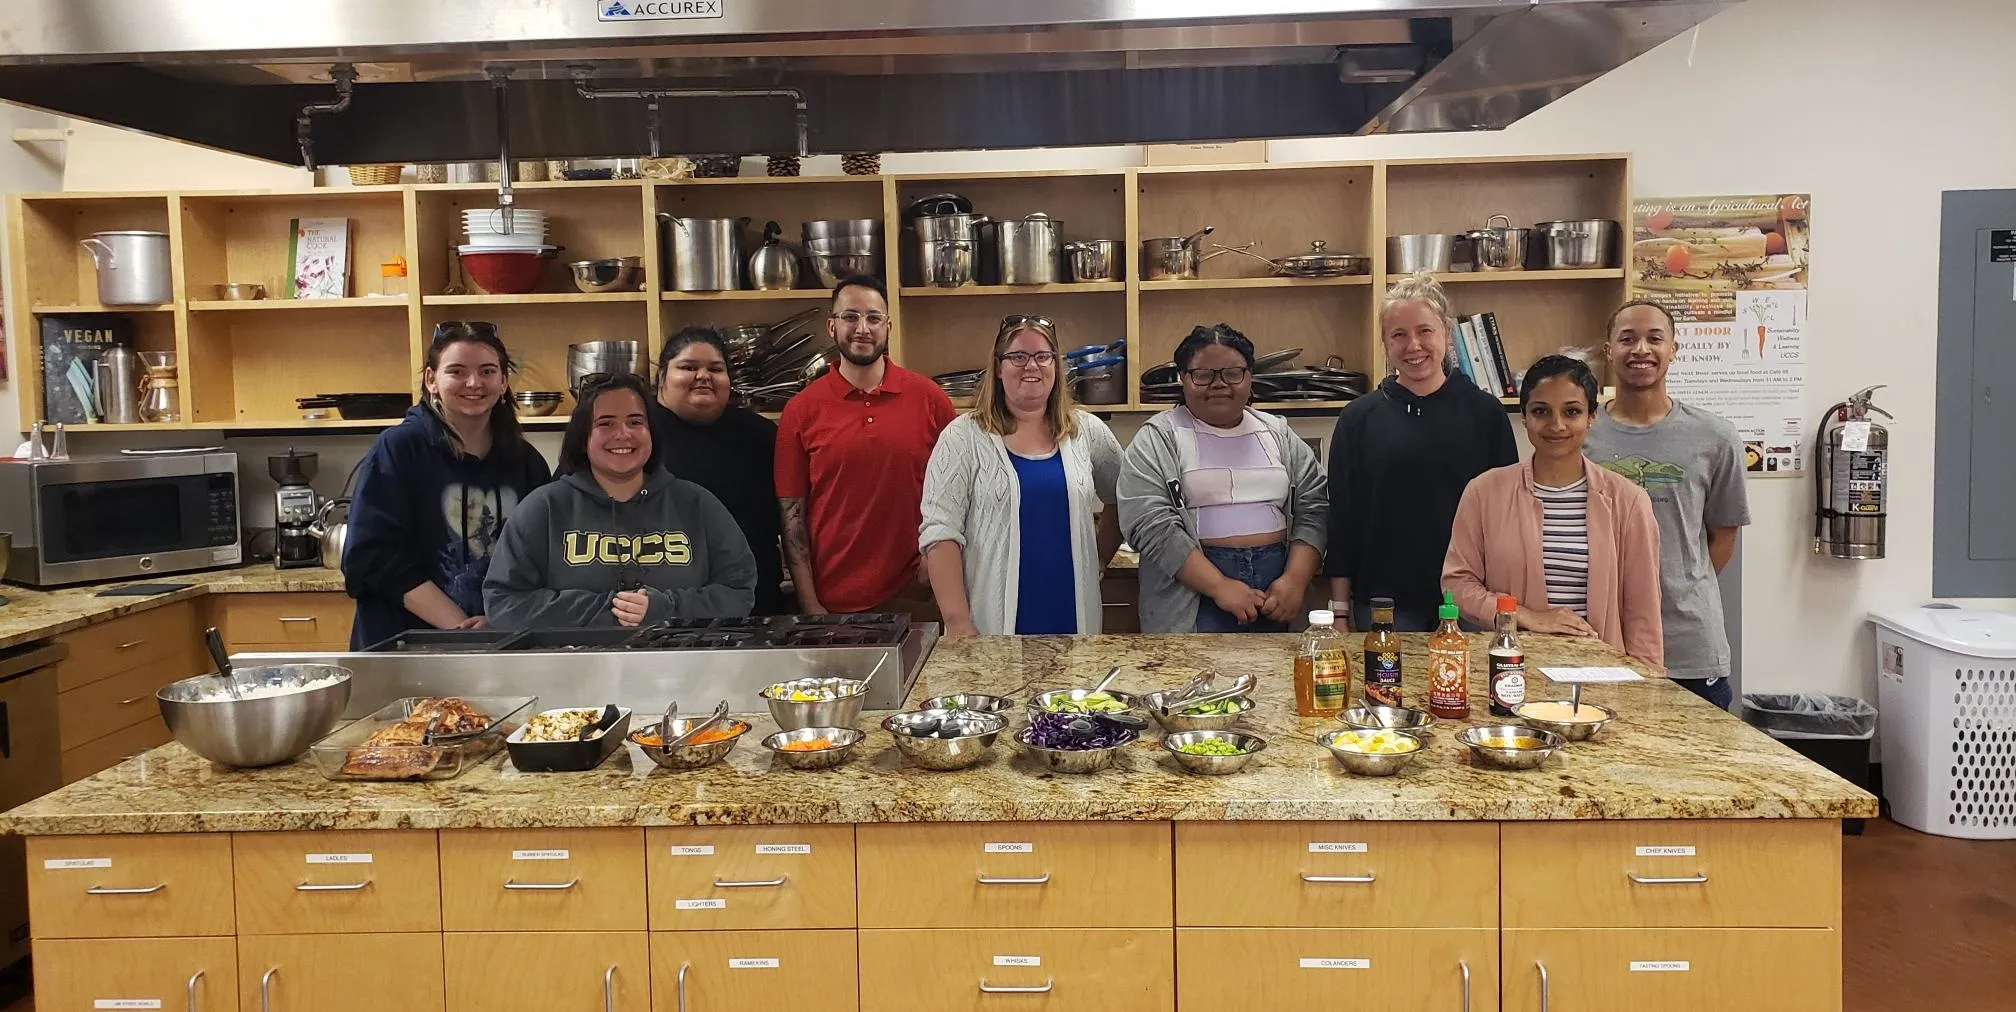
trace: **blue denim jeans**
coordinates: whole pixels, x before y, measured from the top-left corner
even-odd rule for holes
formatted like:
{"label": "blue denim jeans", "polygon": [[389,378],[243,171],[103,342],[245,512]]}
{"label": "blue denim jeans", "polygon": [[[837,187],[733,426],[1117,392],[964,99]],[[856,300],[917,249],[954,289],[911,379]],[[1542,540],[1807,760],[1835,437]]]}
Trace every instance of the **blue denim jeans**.
{"label": "blue denim jeans", "polygon": [[[1263,592],[1283,575],[1288,557],[1288,545],[1284,542],[1261,547],[1239,548],[1202,546],[1206,558],[1225,576]],[[1277,632],[1289,631],[1286,623],[1259,616],[1250,624],[1241,625],[1236,617],[1220,608],[1208,597],[1200,596],[1195,630],[1200,633]]]}
{"label": "blue denim jeans", "polygon": [[1733,686],[1727,676],[1707,679],[1689,678],[1674,678],[1673,682],[1721,709],[1728,710],[1733,702]]}

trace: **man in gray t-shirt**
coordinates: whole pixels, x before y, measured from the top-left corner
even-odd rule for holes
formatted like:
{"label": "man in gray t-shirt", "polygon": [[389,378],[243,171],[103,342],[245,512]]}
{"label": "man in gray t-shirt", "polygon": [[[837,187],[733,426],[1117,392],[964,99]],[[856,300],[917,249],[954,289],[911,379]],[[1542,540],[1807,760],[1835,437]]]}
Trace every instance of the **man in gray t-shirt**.
{"label": "man in gray t-shirt", "polygon": [[1676,351],[1671,317],[1655,303],[1633,301],[1612,314],[1607,351],[1617,386],[1615,399],[1594,416],[1584,445],[1587,458],[1639,484],[1649,494],[1660,528],[1660,557],[1665,656],[1669,676],[1712,703],[1727,709],[1734,695],[1729,684],[1730,648],[1716,574],[1733,556],[1738,528],[1749,523],[1741,441],[1733,425],[1711,412],[1674,400],[1665,391],[1665,376]]}

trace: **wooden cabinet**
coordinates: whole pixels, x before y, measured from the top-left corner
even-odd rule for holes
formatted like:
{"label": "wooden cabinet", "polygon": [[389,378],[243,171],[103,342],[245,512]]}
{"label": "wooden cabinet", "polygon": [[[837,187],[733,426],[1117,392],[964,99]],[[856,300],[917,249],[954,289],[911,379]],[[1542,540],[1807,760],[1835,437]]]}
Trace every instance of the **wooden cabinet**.
{"label": "wooden cabinet", "polygon": [[442,1012],[444,1003],[442,936],[438,934],[307,934],[243,936],[239,939],[238,1001],[242,1009],[277,1012]]}
{"label": "wooden cabinet", "polygon": [[651,1012],[651,985],[648,935],[640,932],[548,932],[448,933],[444,938],[446,1012]]}
{"label": "wooden cabinet", "polygon": [[356,603],[342,592],[284,592],[270,593],[216,594],[204,599],[210,623],[216,627],[231,652],[347,651]]}
{"label": "wooden cabinet", "polygon": [[237,946],[230,937],[38,940],[34,948],[34,1006],[44,1012],[82,1012],[110,1008],[140,1008],[184,1010],[191,1012],[234,1012],[238,1009]]}
{"label": "wooden cabinet", "polygon": [[860,932],[861,1005],[866,1010],[906,1009],[1036,1012],[1168,1012],[1175,1007],[1175,954],[1171,929],[984,929],[864,930]]}
{"label": "wooden cabinet", "polygon": [[218,834],[163,834],[157,835],[64,836],[30,837],[27,842],[31,926],[36,938],[129,938],[231,935],[234,931],[231,837]]}
{"label": "wooden cabinet", "polygon": [[[749,1010],[818,1009],[822,1012],[847,1012],[857,1008],[860,997],[855,932],[847,930],[779,930],[775,931],[697,931],[653,932],[650,937],[653,1007],[664,1012],[745,1012]],[[925,1009],[931,1005],[906,1003],[900,1007]],[[882,1002],[868,1007],[885,1009],[896,1007]]]}
{"label": "wooden cabinet", "polygon": [[1503,825],[1504,924],[1510,927],[1833,927],[1841,916],[1839,823],[1819,820],[1670,820],[1662,821],[1511,823]]}
{"label": "wooden cabinet", "polygon": [[1498,921],[1498,826],[1489,823],[1273,822],[1187,822],[1175,824],[1175,908],[1177,925],[1244,927],[1350,926],[1411,928],[1444,927],[1496,928]]}
{"label": "wooden cabinet", "polygon": [[243,934],[378,932],[437,932],[441,930],[441,876],[435,833],[409,831],[243,833],[232,836],[237,885],[238,931]]}
{"label": "wooden cabinet", "polygon": [[1330,1006],[1342,995],[1349,995],[1351,1005],[1391,1012],[1484,1012],[1498,1008],[1498,931],[1490,929],[1252,929],[1178,928],[1176,934],[1177,996],[1182,1008],[1312,1009]]}
{"label": "wooden cabinet", "polygon": [[646,929],[645,831],[639,827],[566,830],[451,830],[440,833],[442,923],[448,931],[639,931]]}
{"label": "wooden cabinet", "polygon": [[62,749],[60,765],[62,782],[66,785],[105,770],[125,760],[172,740],[172,736],[159,714],[158,710],[141,722],[75,747]]}
{"label": "wooden cabinet", "polygon": [[1837,931],[1820,929],[1636,929],[1580,930],[1507,929],[1502,940],[1504,1012],[1578,1012],[1582,1010],[1769,1009],[1773,1012],[1839,1012],[1842,1006],[1840,937]]}
{"label": "wooden cabinet", "polygon": [[58,689],[57,724],[62,751],[61,770],[66,785],[170,739],[153,695],[163,685],[210,669],[201,641],[194,602],[176,602],[75,630],[57,638],[70,652],[56,667]]}
{"label": "wooden cabinet", "polygon": [[1166,927],[1172,924],[1172,865],[1170,826],[1166,823],[965,823],[860,825],[857,834],[861,927]]}
{"label": "wooden cabinet", "polygon": [[180,661],[192,669],[207,662],[193,602],[178,602],[126,615],[64,634],[57,639],[69,649],[68,657],[58,665],[58,687],[65,692],[146,664],[163,661]]}
{"label": "wooden cabinet", "polygon": [[652,930],[716,930],[754,928],[842,928],[855,926],[855,834],[853,825],[804,825],[796,826],[677,827],[649,829],[646,836]]}

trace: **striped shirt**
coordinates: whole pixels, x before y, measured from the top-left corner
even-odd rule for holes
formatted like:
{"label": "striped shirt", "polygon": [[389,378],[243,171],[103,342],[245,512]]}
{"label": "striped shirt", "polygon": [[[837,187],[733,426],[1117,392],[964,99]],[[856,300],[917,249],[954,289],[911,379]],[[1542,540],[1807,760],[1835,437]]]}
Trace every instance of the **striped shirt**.
{"label": "striped shirt", "polygon": [[1587,618],[1589,563],[1587,509],[1589,483],[1586,475],[1568,486],[1554,487],[1535,482],[1533,488],[1542,510],[1542,554],[1549,606],[1570,608],[1579,616]]}

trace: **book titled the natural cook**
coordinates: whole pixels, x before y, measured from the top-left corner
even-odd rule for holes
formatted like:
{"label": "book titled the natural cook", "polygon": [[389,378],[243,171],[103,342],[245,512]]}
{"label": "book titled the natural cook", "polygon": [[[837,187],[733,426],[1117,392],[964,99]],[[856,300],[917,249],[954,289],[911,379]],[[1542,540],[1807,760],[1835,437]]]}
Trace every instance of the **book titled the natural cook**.
{"label": "book titled the natural cook", "polygon": [[290,258],[292,282],[288,297],[295,299],[340,299],[349,295],[350,253],[350,218],[301,218],[291,220]]}

